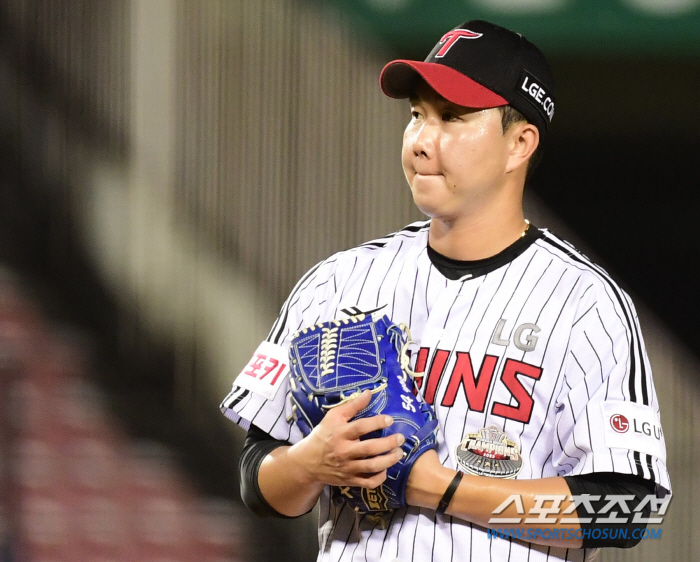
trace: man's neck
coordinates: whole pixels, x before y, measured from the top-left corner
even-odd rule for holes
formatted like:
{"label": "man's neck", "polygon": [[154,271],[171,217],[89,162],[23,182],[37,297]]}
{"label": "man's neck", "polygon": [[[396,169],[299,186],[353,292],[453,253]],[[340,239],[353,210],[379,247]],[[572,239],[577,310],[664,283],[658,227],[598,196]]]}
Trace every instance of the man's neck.
{"label": "man's neck", "polygon": [[452,259],[466,261],[471,261],[489,258],[497,254],[518,240],[526,230],[528,225],[524,218],[522,208],[518,207],[507,213],[500,213],[492,215],[482,215],[477,218],[465,218],[455,221],[445,221],[438,218],[432,218],[429,234],[429,242],[431,247],[441,254]]}

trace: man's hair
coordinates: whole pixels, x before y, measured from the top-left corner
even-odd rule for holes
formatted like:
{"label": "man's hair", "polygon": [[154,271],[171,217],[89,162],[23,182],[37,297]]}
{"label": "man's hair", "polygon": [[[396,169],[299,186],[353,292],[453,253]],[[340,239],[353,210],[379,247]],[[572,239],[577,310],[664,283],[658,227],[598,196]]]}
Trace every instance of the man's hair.
{"label": "man's hair", "polygon": [[[498,107],[501,114],[501,122],[504,135],[508,129],[513,125],[520,122],[529,122],[525,116],[518,110],[510,105],[507,105]],[[540,143],[530,158],[526,173],[526,181],[529,180],[532,174],[541,161],[543,153],[541,144]]]}

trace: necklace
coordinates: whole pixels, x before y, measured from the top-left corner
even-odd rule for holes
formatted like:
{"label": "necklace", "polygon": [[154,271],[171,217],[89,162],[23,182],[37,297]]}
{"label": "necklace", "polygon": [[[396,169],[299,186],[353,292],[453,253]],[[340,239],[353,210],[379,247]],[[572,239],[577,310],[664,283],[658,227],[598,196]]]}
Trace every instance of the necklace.
{"label": "necklace", "polygon": [[520,238],[524,237],[528,230],[530,226],[530,222],[528,219],[524,219],[526,224],[526,225],[520,236]]}

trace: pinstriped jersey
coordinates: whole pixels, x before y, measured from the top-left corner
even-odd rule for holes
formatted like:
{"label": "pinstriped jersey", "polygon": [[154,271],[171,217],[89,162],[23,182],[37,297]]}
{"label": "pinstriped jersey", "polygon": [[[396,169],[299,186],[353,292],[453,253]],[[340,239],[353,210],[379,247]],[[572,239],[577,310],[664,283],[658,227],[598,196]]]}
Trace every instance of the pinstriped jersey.
{"label": "pinstriped jersey", "polygon": [[[438,454],[443,465],[460,470],[459,451],[466,437],[488,427],[504,433],[521,453],[516,479],[528,479],[605,472],[633,474],[655,482],[661,492],[671,490],[665,462],[665,446],[659,419],[659,406],[636,312],[628,295],[604,271],[571,246],[548,231],[531,228],[526,240],[458,279],[446,278],[430,259],[428,244],[429,221],[414,223],[390,236],[338,253],[313,267],[293,289],[268,337],[267,344],[287,350],[292,335],[301,328],[356,312],[379,310],[395,323],[406,323],[417,346],[411,358],[415,369],[424,372],[420,391],[433,408],[439,421]],[[320,499],[319,561],[401,562],[434,560],[549,561],[556,560],[581,561],[593,558],[595,550],[555,548],[488,536],[484,528],[426,509],[409,507],[394,512],[386,528],[335,500],[327,486]],[[294,443],[303,437],[290,418],[288,377],[277,381],[274,392],[236,383],[221,405],[223,413],[246,429],[253,423],[276,438]]]}

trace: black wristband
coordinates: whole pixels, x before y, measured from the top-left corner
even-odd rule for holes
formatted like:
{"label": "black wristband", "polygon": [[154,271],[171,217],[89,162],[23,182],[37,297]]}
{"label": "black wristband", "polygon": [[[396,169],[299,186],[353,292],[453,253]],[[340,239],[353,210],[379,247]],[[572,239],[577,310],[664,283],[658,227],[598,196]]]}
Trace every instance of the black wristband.
{"label": "black wristband", "polygon": [[444,514],[454,494],[458,487],[463,475],[462,471],[458,471],[448,487],[440,501],[438,506],[436,510],[436,514],[440,515]]}

